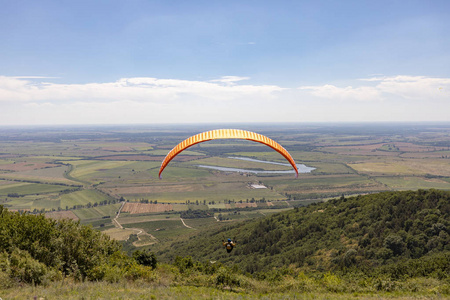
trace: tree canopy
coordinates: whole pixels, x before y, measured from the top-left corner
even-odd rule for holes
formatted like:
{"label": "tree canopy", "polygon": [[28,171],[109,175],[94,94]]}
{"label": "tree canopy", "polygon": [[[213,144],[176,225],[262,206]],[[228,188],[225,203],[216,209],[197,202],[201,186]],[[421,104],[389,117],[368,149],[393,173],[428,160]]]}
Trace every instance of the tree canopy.
{"label": "tree canopy", "polygon": [[[188,242],[174,243],[171,253],[160,253],[167,256],[190,252],[195,259],[219,259],[224,262],[236,264],[245,272],[253,273],[288,266],[292,266],[306,270],[347,272],[353,270],[372,272],[376,270],[386,270],[387,266],[420,260],[425,261],[426,257],[435,257],[438,262],[444,257],[448,261],[450,250],[450,192],[437,190],[417,190],[419,191],[387,192],[347,198],[343,197],[277,214],[220,231],[212,233],[207,232]],[[218,244],[223,236],[237,237],[238,243],[233,255],[225,255]],[[440,273],[450,267],[439,265]],[[413,267],[416,272],[434,272],[421,270]]]}

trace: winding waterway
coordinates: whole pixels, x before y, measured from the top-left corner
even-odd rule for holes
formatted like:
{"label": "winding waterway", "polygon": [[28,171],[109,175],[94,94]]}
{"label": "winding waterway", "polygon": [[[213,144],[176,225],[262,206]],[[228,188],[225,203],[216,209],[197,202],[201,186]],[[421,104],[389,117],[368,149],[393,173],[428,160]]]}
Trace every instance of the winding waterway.
{"label": "winding waterway", "polygon": [[[206,165],[197,165],[198,167],[216,170],[228,172],[240,172],[244,173],[265,174],[289,174],[296,172],[293,170],[279,171],[281,170],[257,170],[245,169],[225,167]],[[264,161],[250,158],[240,157],[228,157],[228,158],[248,161],[271,164],[287,166],[291,165],[287,163],[272,162],[270,161]],[[309,167],[303,164],[297,164],[297,166],[299,173],[308,173],[317,168]]]}

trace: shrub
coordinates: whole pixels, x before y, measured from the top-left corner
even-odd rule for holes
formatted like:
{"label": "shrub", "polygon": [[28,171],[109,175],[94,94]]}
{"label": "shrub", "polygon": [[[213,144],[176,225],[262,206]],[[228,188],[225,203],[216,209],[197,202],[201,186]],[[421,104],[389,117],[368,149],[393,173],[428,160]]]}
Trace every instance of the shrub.
{"label": "shrub", "polygon": [[30,254],[26,251],[23,251],[15,248],[9,258],[10,264],[10,276],[17,279],[22,282],[40,284],[49,281],[50,277],[55,277],[56,273],[49,270],[46,265],[32,258]]}
{"label": "shrub", "polygon": [[157,265],[157,260],[155,254],[148,251],[142,251],[138,250],[133,253],[133,257],[136,261],[138,264],[151,267],[153,269],[155,269]]}
{"label": "shrub", "polygon": [[215,276],[215,277],[214,281],[217,286],[225,286],[236,287],[240,286],[241,282],[238,276],[230,270],[224,267],[220,267]]}

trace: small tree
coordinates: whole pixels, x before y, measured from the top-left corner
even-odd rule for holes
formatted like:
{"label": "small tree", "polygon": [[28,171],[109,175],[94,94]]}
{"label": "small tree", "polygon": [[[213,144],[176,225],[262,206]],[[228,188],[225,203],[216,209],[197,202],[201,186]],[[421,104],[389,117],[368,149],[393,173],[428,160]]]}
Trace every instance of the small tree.
{"label": "small tree", "polygon": [[145,266],[149,266],[153,269],[155,269],[157,265],[157,260],[155,254],[151,252],[147,251],[142,251],[138,250],[133,253],[133,258],[140,264]]}

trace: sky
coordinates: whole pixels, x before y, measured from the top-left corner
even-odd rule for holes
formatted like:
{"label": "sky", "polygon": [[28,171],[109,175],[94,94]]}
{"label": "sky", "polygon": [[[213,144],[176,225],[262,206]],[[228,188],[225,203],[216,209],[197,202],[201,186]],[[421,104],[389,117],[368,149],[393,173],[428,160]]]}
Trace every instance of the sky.
{"label": "sky", "polygon": [[19,125],[201,123],[268,122],[450,122],[450,0],[400,1],[393,0],[291,1],[236,1],[160,0],[99,1],[86,0],[70,1],[0,0],[0,126]]}

